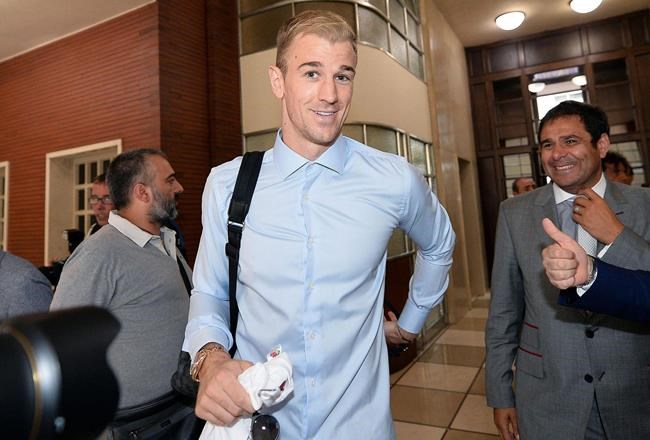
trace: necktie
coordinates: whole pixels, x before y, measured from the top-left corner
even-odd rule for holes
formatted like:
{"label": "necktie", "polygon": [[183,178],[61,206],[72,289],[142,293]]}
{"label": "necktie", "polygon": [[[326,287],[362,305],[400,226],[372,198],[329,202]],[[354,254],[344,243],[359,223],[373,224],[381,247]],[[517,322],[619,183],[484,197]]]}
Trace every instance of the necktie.
{"label": "necktie", "polygon": [[592,256],[596,256],[597,252],[597,240],[593,237],[579,225],[577,227],[577,241],[587,254]]}
{"label": "necktie", "polygon": [[595,256],[597,252],[597,240],[593,237],[579,225],[574,222],[572,218],[574,203],[575,198],[570,198],[557,205],[558,212],[558,216],[560,220],[560,227],[563,232],[575,239],[583,248],[587,254]]}
{"label": "necktie", "polygon": [[557,205],[558,214],[558,218],[560,222],[559,226],[561,230],[572,238],[576,238],[576,223],[572,220],[573,201],[573,197],[562,202]]}

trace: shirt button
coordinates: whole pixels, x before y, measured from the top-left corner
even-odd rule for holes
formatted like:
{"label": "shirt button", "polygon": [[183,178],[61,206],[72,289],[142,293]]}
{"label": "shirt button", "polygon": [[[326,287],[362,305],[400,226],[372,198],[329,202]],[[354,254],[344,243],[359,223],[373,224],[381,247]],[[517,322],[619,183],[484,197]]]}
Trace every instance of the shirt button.
{"label": "shirt button", "polygon": [[316,379],[312,378],[311,378],[309,384],[310,382],[310,384],[313,388],[316,384]]}
{"label": "shirt button", "polygon": [[595,334],[594,330],[590,329],[587,329],[585,333],[587,338],[592,338],[596,335]]}
{"label": "shirt button", "polygon": [[593,377],[591,375],[587,374],[584,376],[584,380],[588,383],[592,383],[593,381]]}
{"label": "shirt button", "polygon": [[312,340],[313,341],[316,337],[316,333],[312,331],[310,331],[308,336],[310,340]]}

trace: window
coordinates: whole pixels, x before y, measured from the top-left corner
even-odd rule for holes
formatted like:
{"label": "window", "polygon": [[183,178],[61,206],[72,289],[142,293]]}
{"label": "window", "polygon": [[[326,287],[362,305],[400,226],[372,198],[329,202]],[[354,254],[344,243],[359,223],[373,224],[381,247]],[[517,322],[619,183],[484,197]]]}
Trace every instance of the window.
{"label": "window", "polygon": [[45,239],[44,264],[49,265],[53,259],[65,257],[68,253],[67,242],[61,237],[65,229],[79,229],[85,234],[95,220],[88,202],[91,191],[92,182],[96,176],[106,171],[111,159],[122,151],[121,139],[46,154],[46,178]]}
{"label": "window", "polygon": [[264,151],[268,150],[272,148],[274,144],[277,132],[277,129],[251,134],[245,136],[244,152],[253,151]]}
{"label": "window", "polygon": [[353,0],[319,1],[240,0],[241,38],[241,54],[245,55],[272,48],[276,43],[276,34],[279,27],[286,19],[305,10],[312,9],[330,10],[342,16],[357,33],[359,42],[380,48],[391,54],[399,63],[420,79],[424,79],[424,66],[418,0]]}
{"label": "window", "polygon": [[512,184],[516,178],[533,176],[530,154],[526,153],[520,154],[506,155],[502,157],[506,188],[507,196],[512,197],[513,196],[512,189]]}
{"label": "window", "polygon": [[73,220],[74,228],[79,230],[85,233],[95,222],[95,220],[92,209],[89,204],[88,200],[91,195],[92,185],[94,180],[98,175],[106,173],[112,157],[109,153],[92,157],[84,157],[73,160],[73,166],[75,173],[73,190],[75,199],[73,215]]}
{"label": "window", "polygon": [[611,143],[609,150],[611,151],[615,151],[623,155],[628,161],[634,173],[634,177],[632,185],[639,186],[646,184],[642,159],[640,152],[638,143],[635,141],[630,142]]}
{"label": "window", "polygon": [[7,222],[8,200],[9,169],[8,162],[0,162],[0,250],[7,250]]}
{"label": "window", "polygon": [[582,90],[577,90],[568,91],[536,97],[536,102],[538,114],[540,121],[545,116],[547,112],[556,106],[561,102],[569,100],[584,102],[584,96]]}

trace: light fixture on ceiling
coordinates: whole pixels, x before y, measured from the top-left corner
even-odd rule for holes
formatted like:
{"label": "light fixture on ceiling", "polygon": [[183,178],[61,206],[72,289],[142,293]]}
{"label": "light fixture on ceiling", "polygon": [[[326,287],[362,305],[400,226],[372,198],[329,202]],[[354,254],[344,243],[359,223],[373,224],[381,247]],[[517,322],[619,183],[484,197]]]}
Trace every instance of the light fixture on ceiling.
{"label": "light fixture on ceiling", "polygon": [[587,13],[591,12],[597,8],[602,2],[602,0],[571,0],[569,3],[571,9],[578,13]]}
{"label": "light fixture on ceiling", "polygon": [[539,93],[545,88],[546,84],[543,82],[534,82],[529,84],[528,83],[528,88],[529,92],[535,94]]}
{"label": "light fixture on ceiling", "polygon": [[571,81],[574,84],[581,87],[587,85],[587,80],[585,75],[577,75],[572,78]]}
{"label": "light fixture on ceiling", "polygon": [[497,26],[504,30],[513,30],[519,27],[523,22],[525,18],[525,14],[520,11],[513,11],[498,15],[495,20]]}

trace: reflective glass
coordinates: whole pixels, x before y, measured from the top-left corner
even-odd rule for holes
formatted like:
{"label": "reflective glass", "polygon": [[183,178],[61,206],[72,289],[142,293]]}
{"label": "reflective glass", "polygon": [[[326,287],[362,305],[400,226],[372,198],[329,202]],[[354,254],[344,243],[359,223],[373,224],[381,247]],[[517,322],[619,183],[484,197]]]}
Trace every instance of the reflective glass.
{"label": "reflective glass", "polygon": [[366,128],[367,144],[372,147],[393,154],[398,154],[397,141],[396,133],[394,130],[376,126],[368,125]]}
{"label": "reflective glass", "polygon": [[400,4],[398,0],[389,0],[389,4],[390,22],[398,29],[405,34],[405,26],[404,7]]}
{"label": "reflective glass", "polygon": [[365,42],[369,43],[384,49],[388,50],[388,26],[384,19],[380,15],[365,7],[359,6],[359,40]]}
{"label": "reflective glass", "polygon": [[345,124],[342,130],[342,134],[355,140],[359,142],[364,143],[363,134],[363,126],[360,124]]}
{"label": "reflective glass", "polygon": [[407,41],[391,26],[391,52],[393,56],[397,59],[399,63],[408,68],[408,58],[407,60],[408,45]]}
{"label": "reflective glass", "polygon": [[272,148],[274,144],[276,136],[276,130],[271,132],[251,135],[247,135],[245,139],[246,144],[245,151],[264,151],[268,150]]}
{"label": "reflective glass", "polygon": [[286,5],[258,14],[247,17],[241,20],[241,46],[242,54],[244,55],[260,51],[274,47],[276,43],[276,37],[277,31],[283,22],[292,16],[291,5]]}

